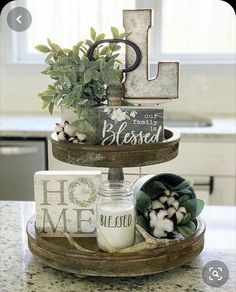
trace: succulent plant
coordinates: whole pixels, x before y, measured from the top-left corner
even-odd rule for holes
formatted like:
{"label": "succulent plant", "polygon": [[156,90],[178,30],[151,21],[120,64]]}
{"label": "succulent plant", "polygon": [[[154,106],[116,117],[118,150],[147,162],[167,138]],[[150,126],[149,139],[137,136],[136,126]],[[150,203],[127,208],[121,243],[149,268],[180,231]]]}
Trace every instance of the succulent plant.
{"label": "succulent plant", "polygon": [[157,180],[153,180],[146,184],[146,186],[136,193],[136,205],[138,212],[138,224],[155,237],[161,238],[166,237],[170,238],[175,236],[177,234],[181,233],[185,238],[191,235],[196,230],[195,218],[200,214],[204,206],[204,202],[201,200],[196,198],[190,181],[184,180],[180,183],[178,185],[172,186],[168,183],[161,182]]}
{"label": "succulent plant", "polygon": [[[90,27],[90,35],[91,39],[83,40],[79,41],[72,49],[64,49],[49,39],[47,45],[38,44],[35,48],[42,53],[48,54],[44,62],[49,66],[41,73],[48,75],[54,80],[53,84],[48,85],[48,89],[38,95],[42,100],[42,109],[48,108],[49,112],[53,114],[54,107],[58,107],[62,105],[68,108],[71,107],[78,113],[78,121],[75,126],[82,122],[89,127],[88,123],[89,119],[87,116],[91,114],[89,110],[95,107],[106,104],[106,90],[108,86],[121,84],[121,70],[119,67],[120,60],[118,59],[119,53],[116,53],[122,48],[113,42],[105,46],[101,45],[96,48],[93,55],[95,60],[89,60],[87,56],[87,52],[89,48],[94,42],[105,39],[105,33],[97,34],[94,28]],[[111,29],[113,39],[123,39],[130,34],[124,33],[120,33],[117,28],[113,27]]]}

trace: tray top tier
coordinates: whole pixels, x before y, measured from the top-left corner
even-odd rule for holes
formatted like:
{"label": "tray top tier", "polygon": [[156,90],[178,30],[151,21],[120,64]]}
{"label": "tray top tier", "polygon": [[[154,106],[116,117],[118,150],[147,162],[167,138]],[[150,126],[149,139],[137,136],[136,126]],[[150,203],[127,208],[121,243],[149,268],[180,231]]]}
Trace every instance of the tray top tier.
{"label": "tray top tier", "polygon": [[94,145],[76,144],[65,141],[58,141],[56,133],[53,133],[51,137],[53,156],[57,159],[64,162],[77,165],[85,166],[114,168],[131,167],[135,167],[156,164],[162,163],[173,159],[177,156],[180,137],[180,134],[169,129],[165,129],[164,134],[165,140],[162,142],[153,144],[131,145],[121,145],[123,146],[114,145],[108,146]]}

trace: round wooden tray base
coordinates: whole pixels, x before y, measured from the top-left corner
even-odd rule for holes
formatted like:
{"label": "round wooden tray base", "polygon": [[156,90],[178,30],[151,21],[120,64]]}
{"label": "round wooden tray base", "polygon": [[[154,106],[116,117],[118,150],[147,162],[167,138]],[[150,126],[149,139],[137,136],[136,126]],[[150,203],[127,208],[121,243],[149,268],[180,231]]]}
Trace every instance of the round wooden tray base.
{"label": "round wooden tray base", "polygon": [[100,251],[97,247],[95,237],[88,237],[74,238],[81,246],[95,252],[84,252],[78,251],[71,246],[65,237],[52,238],[52,237],[44,238],[35,233],[35,218],[32,216],[27,225],[27,232],[29,248],[33,255],[47,265],[60,270],[72,273],[79,277],[88,276],[117,277],[122,277],[141,276],[153,274],[161,272],[178,267],[189,262],[198,255],[202,251],[204,244],[205,223],[199,218],[197,220],[197,228],[194,234],[188,238],[170,246],[132,253],[121,254],[117,253],[111,254]]}

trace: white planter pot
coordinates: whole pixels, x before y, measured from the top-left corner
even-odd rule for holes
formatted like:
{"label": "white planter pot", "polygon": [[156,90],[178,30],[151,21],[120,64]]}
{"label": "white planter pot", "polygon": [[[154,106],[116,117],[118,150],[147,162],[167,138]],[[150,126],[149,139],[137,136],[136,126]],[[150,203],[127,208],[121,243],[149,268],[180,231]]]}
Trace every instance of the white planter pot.
{"label": "white planter pot", "polygon": [[[64,106],[61,106],[61,120],[64,121],[68,121],[70,124],[78,120],[79,118],[77,113],[73,107],[68,108]],[[87,136],[86,143],[92,145],[97,144],[97,139],[96,132],[98,131],[94,131],[88,130],[82,123],[77,127],[77,132],[85,134]],[[97,111],[95,107],[94,110],[93,114],[91,114],[90,113],[88,122],[96,129],[97,127]]]}

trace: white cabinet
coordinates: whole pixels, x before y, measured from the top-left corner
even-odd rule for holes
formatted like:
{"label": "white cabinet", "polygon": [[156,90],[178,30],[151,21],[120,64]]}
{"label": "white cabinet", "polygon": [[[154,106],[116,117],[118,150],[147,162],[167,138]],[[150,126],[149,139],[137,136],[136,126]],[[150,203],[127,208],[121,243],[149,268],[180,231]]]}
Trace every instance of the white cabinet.
{"label": "white cabinet", "polygon": [[[175,173],[193,181],[197,195],[205,200],[207,204],[216,205],[236,205],[236,199],[236,147],[234,142],[226,142],[212,141],[198,141],[190,142],[184,141],[180,142],[179,154],[174,160],[158,165],[142,167],[142,174],[148,174],[153,173],[155,174],[167,172]],[[210,180],[212,180],[212,193],[210,193]]]}

